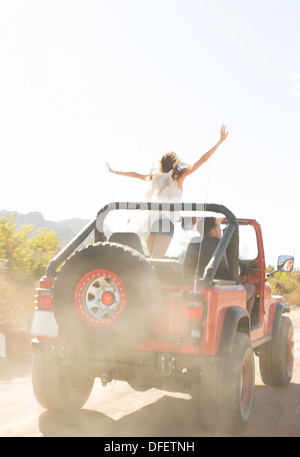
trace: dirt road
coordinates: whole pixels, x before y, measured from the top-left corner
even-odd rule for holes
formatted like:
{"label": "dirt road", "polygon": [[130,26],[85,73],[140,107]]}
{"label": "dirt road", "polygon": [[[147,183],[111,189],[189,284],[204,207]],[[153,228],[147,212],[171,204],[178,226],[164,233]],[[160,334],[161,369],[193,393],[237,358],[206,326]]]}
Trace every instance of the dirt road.
{"label": "dirt road", "polygon": [[[134,437],[186,437],[221,436],[218,432],[209,434],[197,425],[197,407],[188,394],[168,393],[153,389],[143,393],[134,391],[126,382],[118,382],[105,388],[101,386],[100,379],[96,379],[92,394],[83,409],[75,414],[59,414],[46,411],[37,402],[32,391],[30,371],[30,355],[19,364],[5,365],[1,359],[0,372],[0,436],[22,437],[29,436],[45,436],[49,437],[62,436]],[[295,332],[295,362],[294,373],[291,384],[285,388],[275,388],[263,386],[257,364],[255,389],[252,414],[249,423],[241,436],[300,436],[300,309],[290,312]]]}

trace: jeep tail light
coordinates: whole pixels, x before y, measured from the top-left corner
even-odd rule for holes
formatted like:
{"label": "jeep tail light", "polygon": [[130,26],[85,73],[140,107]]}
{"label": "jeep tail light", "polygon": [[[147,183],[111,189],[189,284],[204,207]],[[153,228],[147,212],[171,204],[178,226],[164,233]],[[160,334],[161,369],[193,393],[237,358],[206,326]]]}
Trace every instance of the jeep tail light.
{"label": "jeep tail light", "polygon": [[194,300],[186,302],[185,307],[185,317],[187,321],[187,331],[186,335],[188,343],[194,345],[201,344],[203,337],[203,319],[205,318],[206,310],[205,304],[199,300]]}
{"label": "jeep tail light", "polygon": [[40,288],[45,289],[52,289],[54,284],[55,279],[54,277],[50,277],[44,276],[40,279],[39,286]]}
{"label": "jeep tail light", "polygon": [[36,288],[36,290],[35,299],[36,297],[35,304],[37,306],[41,309],[47,310],[51,309],[52,305],[52,289],[54,281],[55,278],[50,278],[45,276],[41,278],[39,286],[41,287]]}
{"label": "jeep tail light", "polygon": [[204,304],[200,301],[191,301],[186,303],[185,308],[185,317],[187,320],[196,321],[200,321],[203,317]]}

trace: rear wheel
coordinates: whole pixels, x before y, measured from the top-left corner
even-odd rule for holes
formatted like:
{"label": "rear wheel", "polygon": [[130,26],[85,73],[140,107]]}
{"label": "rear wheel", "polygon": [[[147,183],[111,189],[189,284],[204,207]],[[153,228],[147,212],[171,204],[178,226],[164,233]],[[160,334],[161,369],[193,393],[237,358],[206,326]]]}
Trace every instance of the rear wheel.
{"label": "rear wheel", "polygon": [[201,399],[201,419],[203,424],[211,429],[220,429],[225,432],[234,433],[238,433],[242,431],[249,419],[251,413],[255,376],[255,369],[253,352],[249,336],[243,333],[237,333],[235,337],[232,353],[230,355],[222,357],[220,361],[214,364],[208,372],[203,373],[203,379]]}
{"label": "rear wheel", "polygon": [[262,346],[259,351],[259,359],[260,371],[263,382],[267,385],[278,386],[283,386],[288,385],[292,377],[294,362],[294,341],[293,326],[288,316],[281,316],[279,332],[278,336]]}
{"label": "rear wheel", "polygon": [[71,411],[80,409],[86,402],[91,392],[95,378],[85,377],[80,374],[72,367],[61,364],[59,360],[52,357],[48,354],[34,354],[32,369],[32,382],[35,395],[39,403],[46,409],[57,411]]}

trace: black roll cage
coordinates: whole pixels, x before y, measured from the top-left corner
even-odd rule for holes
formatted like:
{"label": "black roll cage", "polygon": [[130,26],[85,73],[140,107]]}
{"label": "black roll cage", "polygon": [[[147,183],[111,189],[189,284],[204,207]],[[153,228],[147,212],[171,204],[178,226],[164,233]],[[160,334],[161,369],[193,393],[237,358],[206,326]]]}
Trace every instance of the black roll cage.
{"label": "black roll cage", "polygon": [[164,211],[176,212],[179,211],[196,211],[213,212],[223,214],[227,220],[227,225],[222,238],[219,243],[211,259],[204,272],[202,283],[206,285],[211,285],[219,265],[224,254],[226,251],[228,260],[230,280],[238,282],[239,250],[239,227],[237,219],[229,209],[222,205],[211,203],[188,203],[184,202],[180,203],[160,202],[112,202],[100,209],[96,218],[92,219],[49,263],[45,274],[50,277],[54,277],[58,268],[91,233],[94,229],[95,233],[95,242],[105,241],[104,228],[104,220],[111,211],[120,210],[131,210]]}

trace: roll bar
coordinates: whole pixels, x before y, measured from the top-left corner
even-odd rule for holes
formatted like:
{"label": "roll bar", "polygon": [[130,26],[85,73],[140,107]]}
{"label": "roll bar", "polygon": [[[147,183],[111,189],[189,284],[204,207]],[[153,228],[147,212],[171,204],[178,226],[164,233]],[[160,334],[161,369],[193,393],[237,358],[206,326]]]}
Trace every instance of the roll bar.
{"label": "roll bar", "polygon": [[95,229],[95,241],[105,241],[104,230],[104,220],[111,211],[120,210],[127,210],[168,211],[172,212],[185,211],[198,211],[219,213],[225,216],[228,222],[225,232],[204,272],[203,281],[208,284],[212,283],[214,277],[226,249],[227,253],[231,280],[238,281],[238,247],[239,239],[238,222],[235,216],[229,209],[222,205],[211,203],[193,203],[183,202],[179,203],[161,202],[113,202],[106,205],[98,211],[97,217],[93,219],[51,260],[47,268],[46,275],[54,278],[57,269],[61,263],[65,261],[74,251],[90,234]]}

